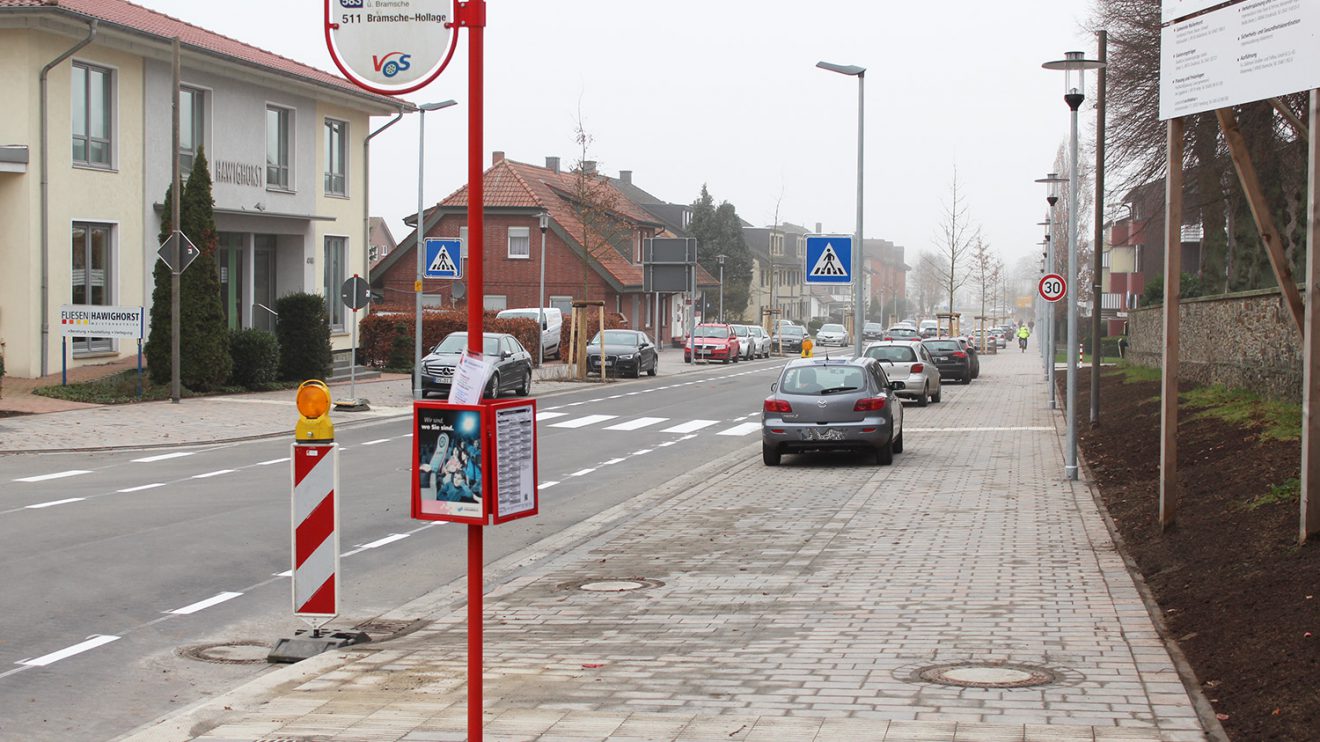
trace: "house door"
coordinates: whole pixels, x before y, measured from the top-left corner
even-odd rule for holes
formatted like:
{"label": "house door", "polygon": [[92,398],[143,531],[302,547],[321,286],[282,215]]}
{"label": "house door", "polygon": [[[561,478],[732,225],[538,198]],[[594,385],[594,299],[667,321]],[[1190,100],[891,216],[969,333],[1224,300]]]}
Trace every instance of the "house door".
{"label": "house door", "polygon": [[223,233],[219,234],[219,245],[217,253],[221,300],[227,322],[227,327],[232,330],[243,328],[243,270],[245,246],[247,235],[239,233]]}
{"label": "house door", "polygon": [[[72,303],[80,305],[112,305],[111,289],[113,278],[111,260],[111,226],[104,224],[74,223],[72,231],[71,262]],[[111,338],[73,338],[72,346],[75,353],[109,351],[115,349]]]}
{"label": "house door", "polygon": [[274,306],[276,299],[276,235],[254,235],[253,290],[252,327],[272,332],[275,328]]}

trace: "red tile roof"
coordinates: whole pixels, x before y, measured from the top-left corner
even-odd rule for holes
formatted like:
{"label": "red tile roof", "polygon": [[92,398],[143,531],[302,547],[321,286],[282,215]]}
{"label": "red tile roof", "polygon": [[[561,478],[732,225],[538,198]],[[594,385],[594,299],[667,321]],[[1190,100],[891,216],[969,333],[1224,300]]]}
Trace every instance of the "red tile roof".
{"label": "red tile roof", "polygon": [[52,9],[118,26],[167,41],[178,36],[182,45],[272,71],[296,77],[393,107],[412,105],[405,101],[368,92],[341,77],[185,22],[162,13],[122,0],[0,0],[0,12],[9,9]]}

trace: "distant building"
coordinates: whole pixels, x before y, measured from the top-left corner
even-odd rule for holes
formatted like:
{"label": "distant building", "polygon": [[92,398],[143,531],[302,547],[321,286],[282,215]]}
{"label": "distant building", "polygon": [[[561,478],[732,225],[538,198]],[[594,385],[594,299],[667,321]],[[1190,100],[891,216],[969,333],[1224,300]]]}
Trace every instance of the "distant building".
{"label": "distant building", "polygon": [[777,225],[763,227],[743,226],[744,240],[753,256],[753,268],[747,313],[749,320],[771,327],[770,319],[786,319],[803,324],[810,318],[810,304],[807,299],[804,282],[805,238],[809,231],[806,227],[784,222]]}
{"label": "distant building", "polygon": [[[1163,276],[1165,247],[1165,186],[1162,178],[1149,184],[1132,189],[1122,200],[1128,214],[1106,224],[1101,283],[1102,287],[1101,316],[1109,336],[1122,333],[1128,310],[1140,306],[1146,286],[1154,278]],[[1191,268],[1200,265],[1202,232],[1198,213],[1185,214],[1181,232],[1181,260],[1188,272],[1196,272]]]}
{"label": "distant building", "polygon": [[368,235],[368,263],[373,271],[376,265],[393,251],[398,246],[384,218],[379,217],[370,217]]}

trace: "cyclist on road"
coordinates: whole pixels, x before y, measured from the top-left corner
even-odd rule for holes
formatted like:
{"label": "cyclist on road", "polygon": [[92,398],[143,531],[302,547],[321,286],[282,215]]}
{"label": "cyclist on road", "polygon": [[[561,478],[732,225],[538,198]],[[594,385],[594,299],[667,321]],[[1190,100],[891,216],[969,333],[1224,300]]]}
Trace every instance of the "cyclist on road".
{"label": "cyclist on road", "polygon": [[1031,333],[1027,325],[1024,324],[1019,327],[1017,334],[1019,344],[1021,352],[1025,352],[1028,343],[1028,339]]}

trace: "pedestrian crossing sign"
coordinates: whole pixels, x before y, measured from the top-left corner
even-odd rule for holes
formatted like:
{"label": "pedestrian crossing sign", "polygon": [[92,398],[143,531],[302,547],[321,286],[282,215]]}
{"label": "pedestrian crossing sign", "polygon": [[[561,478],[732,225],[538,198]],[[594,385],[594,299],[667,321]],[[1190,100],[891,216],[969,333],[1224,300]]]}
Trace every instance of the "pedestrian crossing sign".
{"label": "pedestrian crossing sign", "polygon": [[808,235],[806,239],[805,266],[805,284],[852,284],[852,256],[853,237],[845,235]]}
{"label": "pedestrian crossing sign", "polygon": [[424,276],[428,278],[461,279],[462,275],[461,241],[457,239],[426,238],[424,243],[425,247],[425,267]]}

